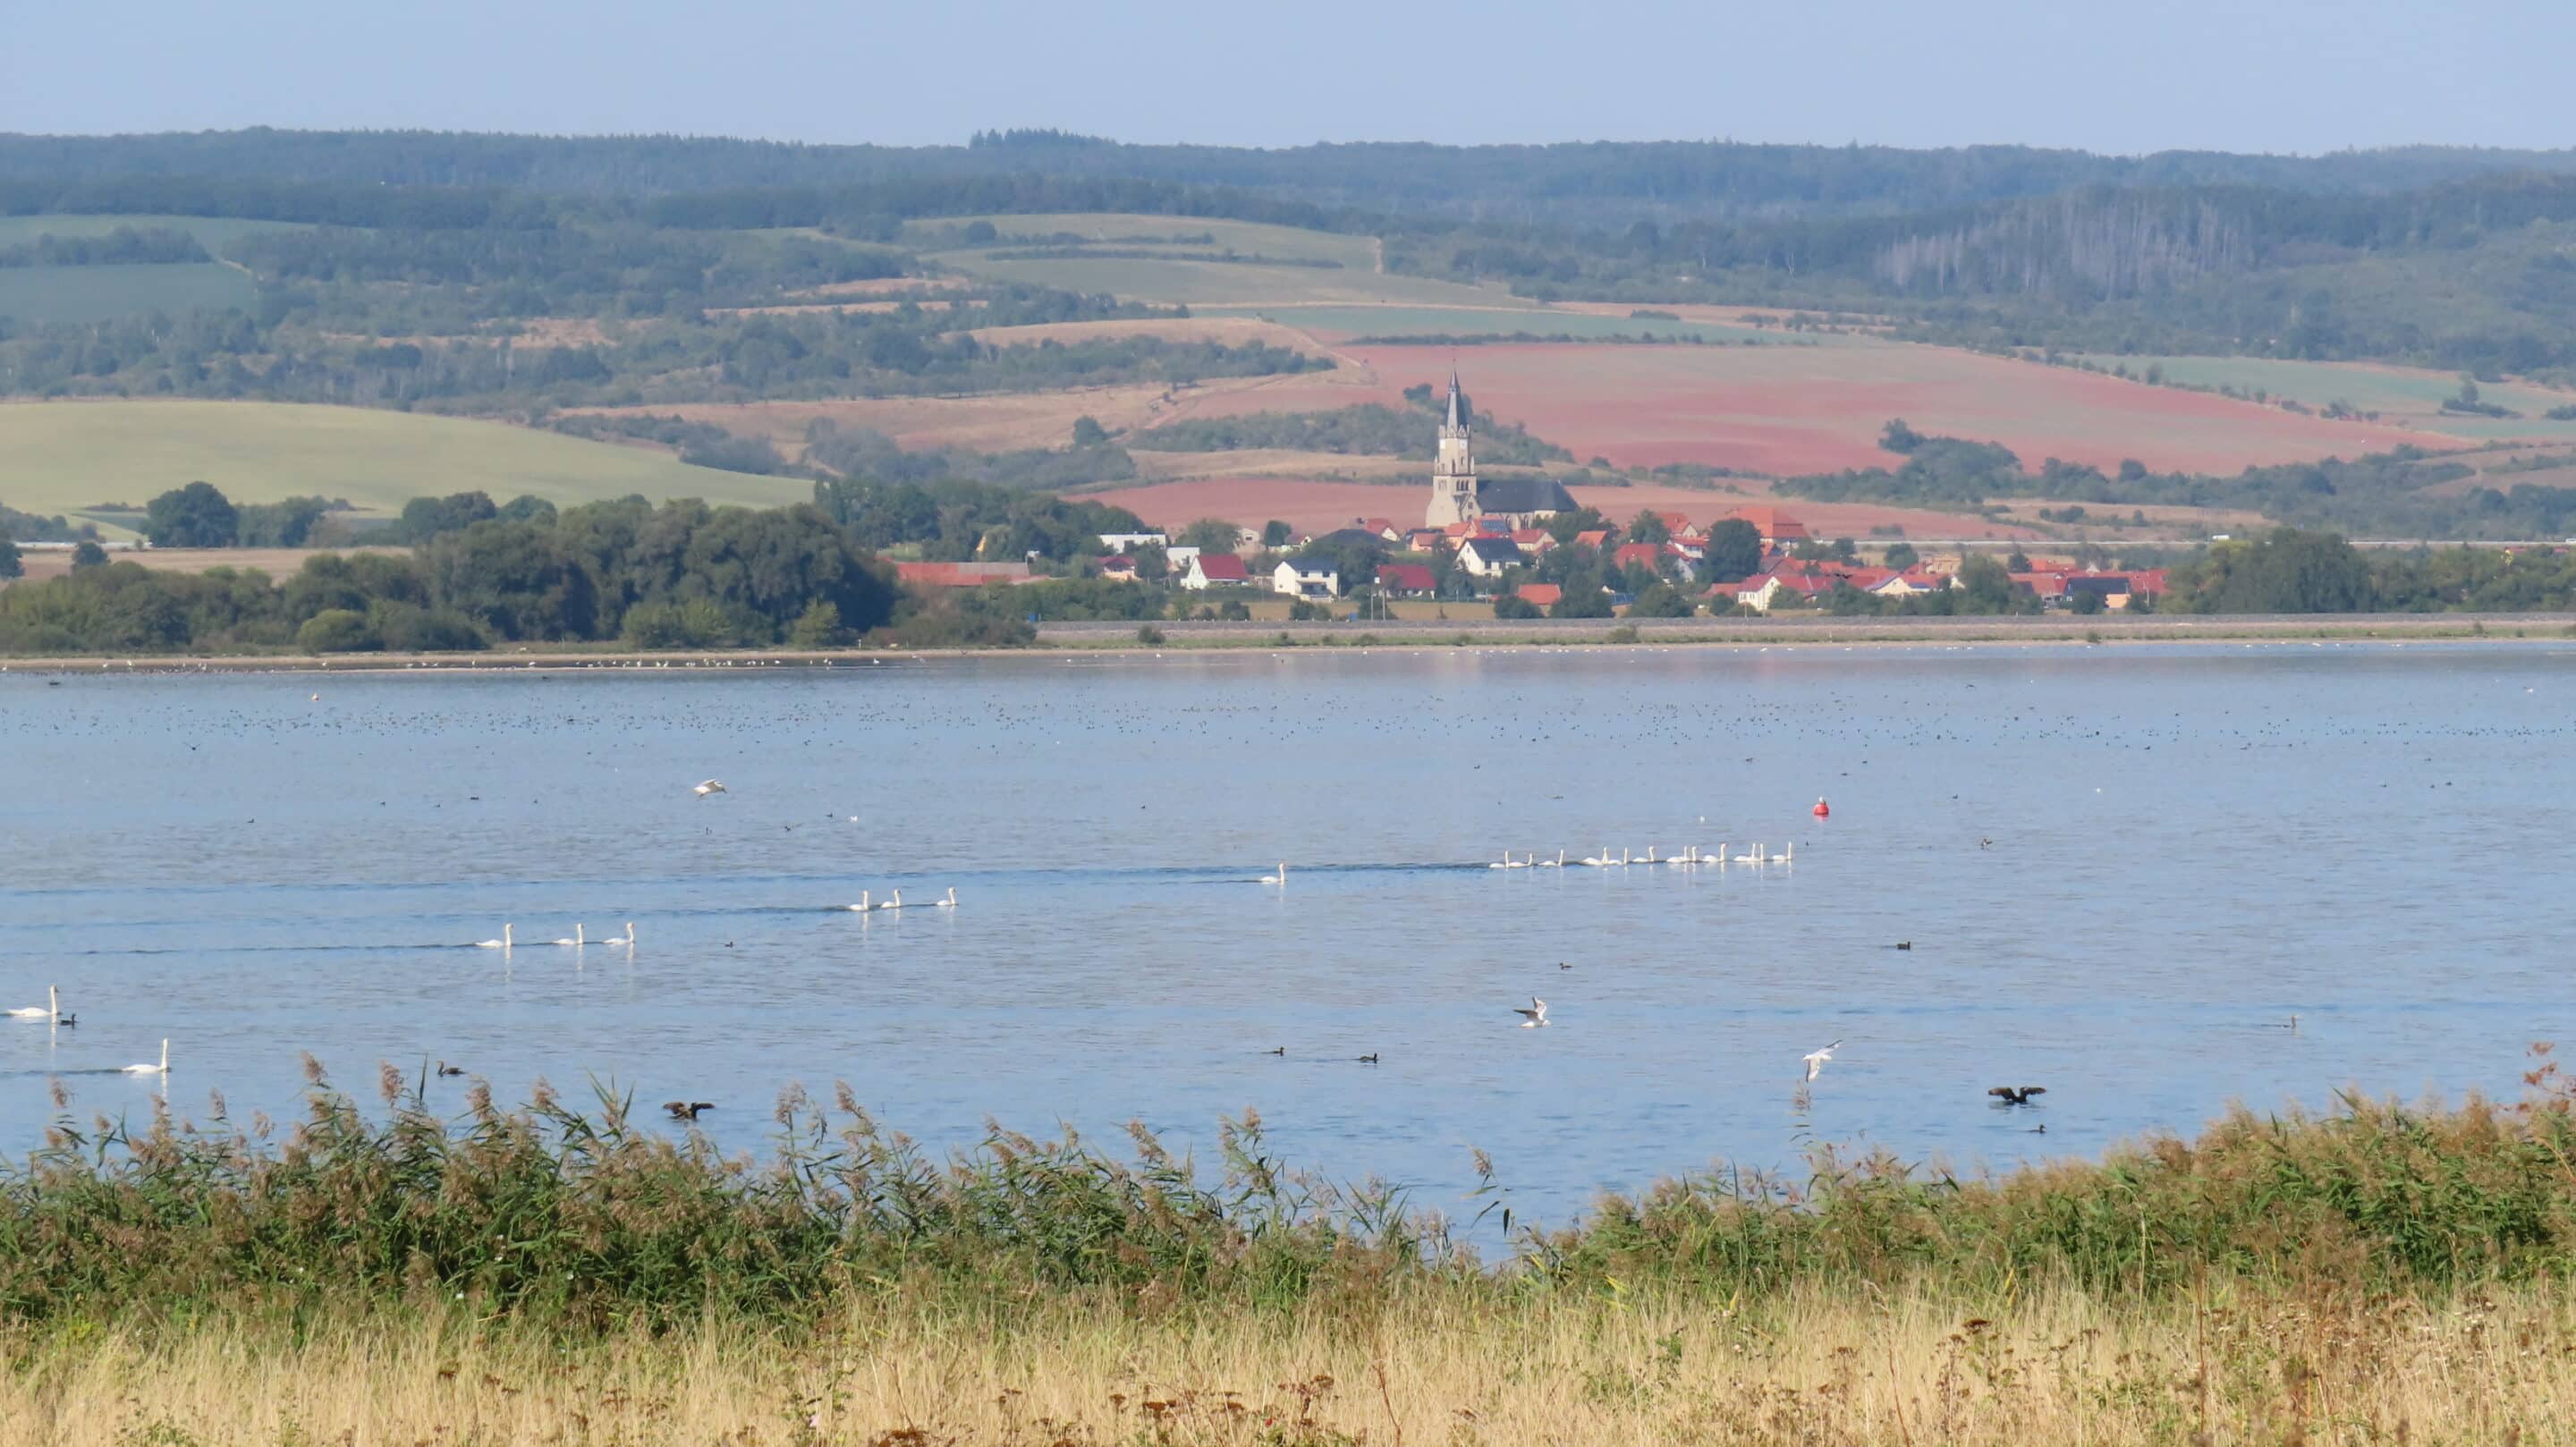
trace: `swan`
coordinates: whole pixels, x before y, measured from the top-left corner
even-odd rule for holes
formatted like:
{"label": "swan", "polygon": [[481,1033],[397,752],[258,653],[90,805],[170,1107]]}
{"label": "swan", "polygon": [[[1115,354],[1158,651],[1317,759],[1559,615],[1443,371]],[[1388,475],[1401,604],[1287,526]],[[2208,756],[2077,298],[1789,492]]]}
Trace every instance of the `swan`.
{"label": "swan", "polygon": [[868,891],[863,891],[861,902],[852,905],[842,906],[845,910],[853,912],[869,912],[877,908],[872,901],[872,894]]}
{"label": "swan", "polygon": [[575,936],[570,938],[558,938],[550,943],[559,946],[565,946],[578,948],[583,947],[588,943],[584,936],[582,924],[577,922]]}
{"label": "swan", "polygon": [[1535,861],[1531,867],[1544,868],[1563,868],[1566,863],[1564,851],[1560,849],[1556,858],[1551,861]]}
{"label": "swan", "polygon": [[628,920],[625,924],[625,933],[623,938],[612,936],[600,942],[608,946],[620,946],[631,949],[636,945],[636,939],[632,922]]}
{"label": "swan", "polygon": [[934,907],[943,908],[956,908],[958,904],[954,887],[949,887],[944,898],[933,902]]}
{"label": "swan", "polygon": [[1506,850],[1501,861],[1487,864],[1489,869],[1509,869],[1517,867],[1512,860],[1510,851]]}
{"label": "swan", "polygon": [[165,1037],[161,1045],[161,1057],[158,1064],[144,1063],[131,1064],[121,1068],[120,1073],[135,1075],[165,1075],[169,1072],[168,1050],[168,1041]]}
{"label": "swan", "polygon": [[904,907],[899,889],[891,890],[889,901],[876,907],[880,910],[899,910]]}
{"label": "swan", "polygon": [[1628,848],[1623,847],[1618,862],[1620,867],[1629,867],[1633,862]]}
{"label": "swan", "polygon": [[1578,862],[1582,865],[1592,867],[1607,867],[1617,862],[1608,857],[1607,847],[1603,845],[1601,854],[1596,857],[1585,857]]}
{"label": "swan", "polygon": [[56,987],[48,985],[48,1006],[43,1008],[31,1007],[12,1008],[4,1013],[10,1018],[51,1020],[59,1016],[58,997]]}
{"label": "swan", "polygon": [[1275,874],[1261,877],[1257,882],[1265,884],[1276,884],[1284,886],[1286,871],[1284,861],[1279,863]]}
{"label": "swan", "polygon": [[708,779],[694,786],[692,793],[701,797],[727,792],[726,786],[718,780]]}
{"label": "swan", "polygon": [[1732,862],[1740,864],[1759,864],[1763,862],[1762,847],[1759,843],[1749,846],[1751,853],[1735,856]]}
{"label": "swan", "polygon": [[476,942],[477,948],[495,948],[507,951],[513,947],[513,926],[505,922],[503,934],[499,939]]}
{"label": "swan", "polygon": [[1766,862],[1771,864],[1790,865],[1794,864],[1794,842],[1792,842],[1778,855],[1770,857]]}

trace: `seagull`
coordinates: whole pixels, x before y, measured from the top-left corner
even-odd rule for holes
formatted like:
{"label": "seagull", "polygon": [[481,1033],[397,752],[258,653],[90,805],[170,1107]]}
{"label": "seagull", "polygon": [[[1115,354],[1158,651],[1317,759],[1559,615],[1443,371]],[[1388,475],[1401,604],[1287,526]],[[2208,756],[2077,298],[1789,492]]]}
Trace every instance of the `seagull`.
{"label": "seagull", "polygon": [[2002,1086],[1993,1087],[1986,1091],[1988,1095],[1999,1098],[2005,1105],[2025,1105],[2031,1103],[2030,1097],[2045,1093],[2045,1087],[2031,1085],[2022,1087]]}
{"label": "seagull", "polygon": [[664,1104],[663,1108],[672,1119],[694,1122],[703,1111],[714,1108],[714,1104],[707,1102],[695,1102],[671,1101]]}
{"label": "seagull", "polygon": [[701,797],[727,792],[726,786],[718,780],[708,779],[694,786],[692,793]]}
{"label": "seagull", "polygon": [[1537,1028],[1547,1025],[1547,1006],[1543,1000],[1533,995],[1531,1007],[1516,1007],[1514,1013],[1523,1017],[1521,1024],[1522,1028]]}
{"label": "seagull", "polygon": [[1810,1082],[1817,1078],[1824,1064],[1832,1059],[1833,1053],[1843,1042],[1838,1039],[1823,1048],[1809,1053],[1803,1057],[1806,1067],[1805,1079]]}

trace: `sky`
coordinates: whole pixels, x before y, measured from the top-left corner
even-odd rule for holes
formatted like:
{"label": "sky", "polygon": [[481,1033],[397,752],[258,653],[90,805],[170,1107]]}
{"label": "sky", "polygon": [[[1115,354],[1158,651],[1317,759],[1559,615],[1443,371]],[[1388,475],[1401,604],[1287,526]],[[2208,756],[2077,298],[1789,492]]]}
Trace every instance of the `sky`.
{"label": "sky", "polygon": [[0,132],[87,133],[234,128],[416,128],[585,134],[659,132],[830,142],[959,143],[977,129],[1043,125],[1133,141],[1288,146],[1324,141],[1423,140],[1452,143],[1697,139],[1936,146],[2017,142],[2121,153],[2184,149],[2306,153],[2417,142],[2554,148],[2576,143],[2564,78],[2576,68],[2576,6],[2562,0],[2170,0],[2112,5],[2092,0],[1658,0],[1235,3],[813,0],[446,0],[429,7],[339,1],[0,0]]}

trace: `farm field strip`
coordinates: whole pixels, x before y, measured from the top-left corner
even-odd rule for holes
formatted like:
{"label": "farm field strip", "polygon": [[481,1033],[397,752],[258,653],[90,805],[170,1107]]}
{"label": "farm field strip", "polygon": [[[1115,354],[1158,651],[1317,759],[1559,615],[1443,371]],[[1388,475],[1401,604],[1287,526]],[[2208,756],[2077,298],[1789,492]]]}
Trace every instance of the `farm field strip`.
{"label": "farm field strip", "polygon": [[2140,376],[2152,365],[2168,380],[2195,386],[2233,386],[2241,392],[2263,391],[2276,400],[2286,398],[2317,409],[2339,401],[2357,410],[2380,412],[2384,419],[2444,435],[2425,442],[2439,447],[2444,437],[2477,441],[2526,438],[2576,439],[2576,421],[2550,421],[2541,415],[2551,408],[2576,403],[2576,394],[2522,382],[2480,383],[2480,400],[2523,414],[2517,419],[2441,412],[2441,401],[2458,394],[2462,379],[2455,373],[2371,363],[2235,357],[2093,355],[2082,359],[2101,367],[2124,366]]}

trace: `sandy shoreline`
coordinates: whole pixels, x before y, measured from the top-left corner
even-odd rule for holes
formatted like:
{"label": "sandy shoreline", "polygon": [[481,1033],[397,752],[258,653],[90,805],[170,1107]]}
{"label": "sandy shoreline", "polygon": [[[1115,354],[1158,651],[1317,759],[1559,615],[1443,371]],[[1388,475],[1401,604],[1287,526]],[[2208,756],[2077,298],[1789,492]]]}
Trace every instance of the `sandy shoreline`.
{"label": "sandy shoreline", "polygon": [[[1037,645],[1015,649],[756,649],[645,653],[587,646],[438,654],[65,656],[0,657],[0,673],[83,675],[107,673],[377,673],[884,667],[909,661],[962,658],[1071,658],[1118,651],[1156,655],[1288,647],[1546,649],[1630,644],[1718,649],[1876,646],[2069,645],[2414,641],[2561,642],[2576,639],[2576,616],[2565,614],[2375,614],[2354,615],[2079,617],[1684,619],[1383,622],[1278,625],[1257,623],[1065,623],[1040,625]],[[1140,642],[1139,629],[1150,625],[1161,641]]]}

